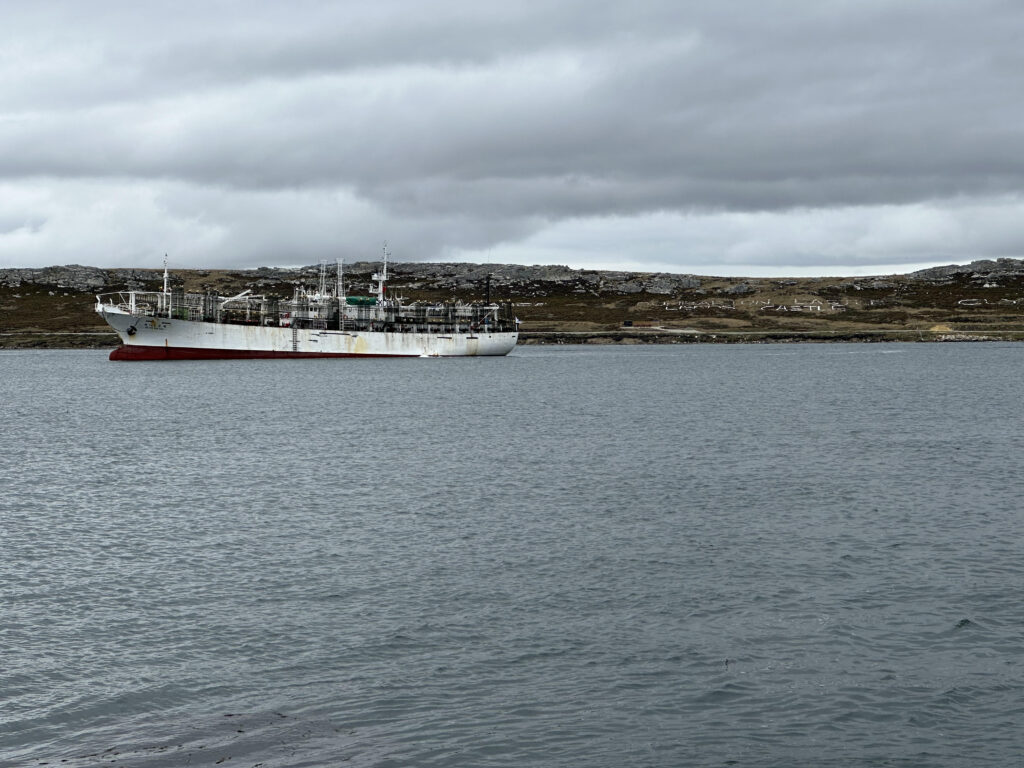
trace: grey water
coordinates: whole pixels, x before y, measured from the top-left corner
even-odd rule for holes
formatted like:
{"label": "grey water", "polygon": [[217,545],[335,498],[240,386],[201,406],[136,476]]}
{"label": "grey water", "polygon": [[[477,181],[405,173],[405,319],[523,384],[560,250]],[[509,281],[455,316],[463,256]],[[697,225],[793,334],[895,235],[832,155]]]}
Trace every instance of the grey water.
{"label": "grey water", "polygon": [[522,347],[504,359],[245,361],[111,363],[103,351],[0,352],[0,766],[235,766],[946,766],[1014,764],[1024,750],[1024,570],[1021,389],[1024,345],[993,343],[608,347]]}

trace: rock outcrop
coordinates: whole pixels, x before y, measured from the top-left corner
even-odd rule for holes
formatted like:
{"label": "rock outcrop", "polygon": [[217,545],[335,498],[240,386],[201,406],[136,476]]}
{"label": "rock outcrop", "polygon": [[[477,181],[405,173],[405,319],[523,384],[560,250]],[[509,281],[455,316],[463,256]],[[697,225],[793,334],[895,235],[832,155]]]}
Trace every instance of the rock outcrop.
{"label": "rock outcrop", "polygon": [[41,268],[24,268],[0,269],[0,285],[16,288],[25,283],[74,291],[95,293],[116,288],[130,288],[135,289],[143,287],[144,281],[158,279],[161,273],[156,270],[122,269],[105,270],[94,267],[78,265],[66,265]]}
{"label": "rock outcrop", "polygon": [[[646,293],[666,296],[700,288],[702,282],[694,276],[663,273],[644,273],[571,269],[567,266],[451,263],[394,263],[389,266],[392,284],[403,288],[445,291],[480,290],[489,275],[493,289],[507,288],[528,295],[542,295],[549,292],[633,294]],[[76,265],[0,270],[0,285],[18,287],[25,283],[74,291],[96,293],[127,288],[137,289],[162,277],[162,269],[105,269]],[[248,270],[229,270],[224,273],[248,285],[269,290],[275,286],[302,283],[315,283],[319,276],[319,265],[290,269],[266,267]],[[371,274],[380,268],[378,263],[358,262],[345,267],[346,276],[357,285],[368,282]],[[203,278],[211,273],[207,270],[188,270]]]}
{"label": "rock outcrop", "polygon": [[1003,278],[1015,278],[1024,277],[1024,260],[1009,258],[1002,258],[995,260],[978,260],[966,265],[952,265],[925,269],[910,273],[907,277],[913,280],[947,283],[959,278],[967,277],[975,281],[986,282]]}
{"label": "rock outcrop", "polygon": [[[699,296],[711,293],[740,297],[756,294],[766,288],[759,282],[736,279],[704,278],[683,274],[574,269],[558,265],[536,265],[408,262],[390,264],[391,284],[400,289],[451,292],[480,292],[489,276],[493,290],[527,297],[560,294],[680,296],[687,293]],[[95,293],[156,286],[163,275],[160,269],[107,269],[78,265],[39,268],[0,269],[0,286],[15,288],[28,284],[55,290]],[[915,284],[948,285],[956,281],[969,281],[981,287],[991,287],[1010,279],[1024,279],[1024,260],[1005,258],[918,270],[905,276],[855,278],[826,286],[831,292],[900,290],[900,285]],[[290,293],[292,284],[314,285],[319,278],[320,265],[295,268],[264,267],[245,270],[178,270],[172,273],[176,277],[185,272],[202,279],[211,275],[267,293]],[[380,264],[366,261],[345,265],[346,278],[352,290],[364,290]],[[775,281],[779,287],[795,285],[795,281]]]}

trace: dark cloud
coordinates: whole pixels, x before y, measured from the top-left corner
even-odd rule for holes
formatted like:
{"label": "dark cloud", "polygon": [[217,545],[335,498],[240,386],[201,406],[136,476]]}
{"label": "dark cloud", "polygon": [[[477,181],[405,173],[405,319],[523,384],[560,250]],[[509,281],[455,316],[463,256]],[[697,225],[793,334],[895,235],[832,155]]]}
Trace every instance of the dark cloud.
{"label": "dark cloud", "polygon": [[[76,260],[113,265],[178,249],[184,261],[209,264],[313,261],[348,248],[374,247],[383,236],[409,247],[401,258],[481,257],[491,250],[528,263],[561,255],[578,263],[650,263],[686,271],[695,264],[836,269],[1006,255],[1024,252],[1024,225],[1010,224],[1021,208],[1024,69],[1024,9],[1008,2],[768,2],[755,4],[658,2],[509,4],[376,2],[8,3],[0,39],[0,204],[0,264],[51,263],[74,241],[83,244]],[[997,228],[998,236],[977,229],[981,221]]]}

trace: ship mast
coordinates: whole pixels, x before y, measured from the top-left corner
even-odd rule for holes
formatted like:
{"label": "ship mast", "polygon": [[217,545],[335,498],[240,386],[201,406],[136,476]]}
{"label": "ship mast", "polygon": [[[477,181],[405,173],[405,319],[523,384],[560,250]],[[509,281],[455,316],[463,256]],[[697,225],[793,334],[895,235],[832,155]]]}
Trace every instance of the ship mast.
{"label": "ship mast", "polygon": [[377,295],[377,313],[378,318],[384,318],[384,309],[383,304],[385,299],[386,283],[388,276],[387,270],[388,264],[388,253],[386,241],[383,247],[383,263],[381,272],[373,274],[371,279],[377,282],[376,288],[371,288],[371,292]]}
{"label": "ship mast", "polygon": [[373,278],[378,284],[375,292],[378,296],[378,300],[383,301],[385,297],[385,285],[388,278],[388,253],[386,242],[383,247],[383,253],[382,270],[380,273],[374,274]]}
{"label": "ship mast", "polygon": [[346,299],[344,291],[343,270],[343,259],[338,258],[336,262],[336,279],[337,283],[336,290],[336,296],[338,304],[338,327],[340,331],[345,331],[345,311]]}
{"label": "ship mast", "polygon": [[[167,264],[167,254],[165,253],[163,264],[163,293],[158,304],[158,309],[165,309],[169,318],[171,315],[171,300],[169,288],[169,276]],[[135,309],[135,295],[133,291],[131,298],[132,302],[131,310],[134,315]]]}

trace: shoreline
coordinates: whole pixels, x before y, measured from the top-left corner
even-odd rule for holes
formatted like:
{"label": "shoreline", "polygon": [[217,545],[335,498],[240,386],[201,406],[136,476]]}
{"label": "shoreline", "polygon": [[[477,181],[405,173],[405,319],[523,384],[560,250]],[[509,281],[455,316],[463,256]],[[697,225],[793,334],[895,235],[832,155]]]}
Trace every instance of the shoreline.
{"label": "shoreline", "polygon": [[[1003,259],[917,271],[907,275],[843,278],[742,278],[572,269],[550,266],[394,263],[391,288],[415,302],[478,302],[489,286],[521,318],[520,345],[587,344],[670,344],[1024,341],[1024,260]],[[116,348],[121,340],[95,315],[94,294],[129,289],[160,290],[163,277],[155,270],[107,270],[72,265],[39,269],[0,269],[0,349],[51,348]],[[289,270],[266,268],[251,270],[180,270],[174,284],[183,290],[227,296],[247,291],[274,296],[291,294],[296,286],[318,279],[319,270],[312,266]],[[369,291],[374,266],[370,262],[355,265],[346,273],[351,292]]]}
{"label": "shoreline", "polygon": [[519,345],[581,344],[694,344],[767,343],[858,343],[913,342],[937,343],[960,342],[1024,341],[1024,331],[1010,330],[995,330],[982,333],[970,331],[941,331],[919,330],[866,329],[851,331],[724,331],[673,330],[639,331],[570,332],[558,331],[521,333]]}
{"label": "shoreline", "polygon": [[[1024,331],[1013,330],[965,331],[896,330],[870,329],[851,331],[712,331],[661,329],[643,330],[624,329],[604,331],[521,331],[518,346],[589,345],[745,344],[823,343],[881,343],[904,342],[926,343],[1011,342],[1024,341]],[[86,332],[0,331],[0,350],[51,349],[85,349],[112,350],[120,345],[116,334],[102,331]]]}

